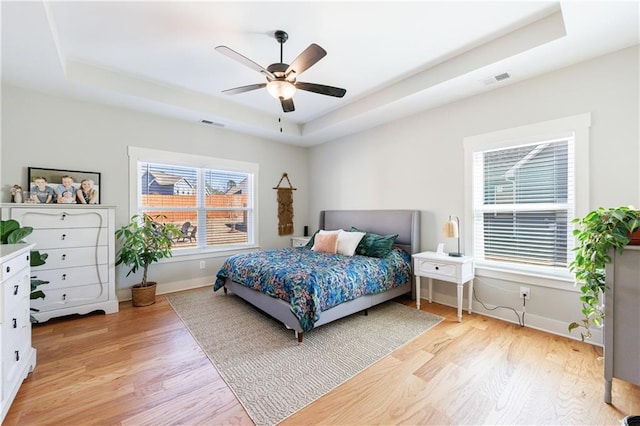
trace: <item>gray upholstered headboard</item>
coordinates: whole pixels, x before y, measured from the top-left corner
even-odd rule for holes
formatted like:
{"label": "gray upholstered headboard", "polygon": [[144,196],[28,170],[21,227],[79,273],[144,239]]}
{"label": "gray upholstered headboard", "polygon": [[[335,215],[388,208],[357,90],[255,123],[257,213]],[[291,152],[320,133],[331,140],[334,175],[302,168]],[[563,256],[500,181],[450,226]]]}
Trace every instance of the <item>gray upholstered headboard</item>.
{"label": "gray upholstered headboard", "polygon": [[395,243],[410,254],[420,253],[420,211],[416,210],[326,210],[320,212],[320,218],[319,229],[323,229],[327,230],[338,229],[350,230],[352,226],[364,231],[382,235],[399,234]]}

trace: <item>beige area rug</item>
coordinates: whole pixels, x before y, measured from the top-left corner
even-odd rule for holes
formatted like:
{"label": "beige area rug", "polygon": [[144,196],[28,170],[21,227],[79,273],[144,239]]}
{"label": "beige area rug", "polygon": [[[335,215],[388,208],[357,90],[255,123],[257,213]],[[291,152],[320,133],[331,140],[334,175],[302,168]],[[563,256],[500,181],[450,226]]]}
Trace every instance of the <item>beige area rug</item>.
{"label": "beige area rug", "polygon": [[303,343],[299,345],[293,331],[230,293],[226,295],[220,290],[214,294],[212,286],[168,295],[167,299],[257,425],[274,425],[354,376],[383,357],[439,323],[444,318],[394,302],[387,302],[370,309],[367,316],[361,313],[324,325],[305,333]]}

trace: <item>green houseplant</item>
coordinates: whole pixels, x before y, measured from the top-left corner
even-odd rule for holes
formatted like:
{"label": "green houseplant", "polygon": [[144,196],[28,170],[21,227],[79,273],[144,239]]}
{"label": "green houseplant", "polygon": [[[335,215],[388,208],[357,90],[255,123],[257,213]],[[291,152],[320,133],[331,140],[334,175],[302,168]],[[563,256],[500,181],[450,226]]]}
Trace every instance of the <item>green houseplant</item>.
{"label": "green houseplant", "polygon": [[591,325],[602,326],[605,314],[601,300],[606,288],[605,279],[605,264],[612,262],[609,253],[612,248],[622,253],[625,247],[631,240],[631,234],[640,230],[640,211],[630,207],[618,207],[609,209],[599,208],[589,213],[584,217],[572,220],[578,227],[572,232],[577,239],[576,255],[570,266],[570,270],[580,284],[583,319],[578,322],[573,322],[568,326],[569,332],[577,328],[585,328],[581,335],[583,341],[591,336]]}
{"label": "green houseplant", "polygon": [[174,224],[162,221],[166,217],[143,214],[132,216],[129,223],[116,230],[115,235],[121,246],[116,256],[116,265],[124,264],[130,267],[127,277],[141,268],[143,272],[141,283],[132,286],[132,300],[134,306],[145,306],[155,303],[156,282],[148,281],[148,270],[149,266],[163,258],[168,258],[172,256],[172,249],[173,239],[181,235],[180,231]]}
{"label": "green houseplant", "polygon": [[[14,244],[25,243],[24,238],[33,232],[33,227],[21,227],[18,221],[12,219],[5,221],[0,221],[0,244]],[[38,289],[39,285],[47,284],[50,282],[37,279],[37,277],[31,277],[30,287],[30,299],[32,300],[41,298],[44,299],[45,295],[43,291]],[[48,254],[35,250],[30,251],[30,267],[35,267],[40,266],[45,264]],[[32,323],[38,322],[35,317],[31,314],[30,319]],[[29,308],[34,312],[39,312],[34,308]]]}

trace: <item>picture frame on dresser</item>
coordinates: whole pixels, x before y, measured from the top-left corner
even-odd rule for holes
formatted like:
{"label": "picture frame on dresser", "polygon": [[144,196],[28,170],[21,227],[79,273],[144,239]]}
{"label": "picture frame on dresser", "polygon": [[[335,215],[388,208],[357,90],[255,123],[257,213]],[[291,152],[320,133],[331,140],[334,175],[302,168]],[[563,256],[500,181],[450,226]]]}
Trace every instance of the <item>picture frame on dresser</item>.
{"label": "picture frame on dresser", "polygon": [[[47,185],[55,191],[58,186],[62,184],[62,178],[69,175],[73,180],[73,185],[77,190],[80,186],[82,181],[86,179],[93,181],[93,187],[97,194],[96,200],[93,204],[101,204],[100,198],[101,196],[101,173],[99,172],[72,170],[32,167],[28,167],[28,179],[25,191],[29,191],[31,192],[35,189],[33,180],[37,177],[43,177],[46,181]],[[51,203],[56,203],[55,197],[53,197]],[[28,202],[29,197],[25,197],[25,202]]]}

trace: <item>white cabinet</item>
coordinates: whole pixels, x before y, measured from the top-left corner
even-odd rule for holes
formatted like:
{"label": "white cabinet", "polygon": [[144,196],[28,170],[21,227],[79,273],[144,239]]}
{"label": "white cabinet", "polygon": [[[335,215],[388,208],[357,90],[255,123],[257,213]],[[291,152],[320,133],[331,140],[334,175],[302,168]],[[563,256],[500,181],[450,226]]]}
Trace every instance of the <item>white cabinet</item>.
{"label": "white cabinet", "polygon": [[640,386],[640,260],[640,246],[627,246],[622,254],[612,251],[611,256],[612,262],[606,266],[605,320],[604,324],[605,402],[611,403],[612,379],[617,378]]}
{"label": "white cabinet", "polygon": [[0,344],[2,380],[0,384],[0,392],[2,408],[0,422],[3,421],[17,393],[22,382],[29,372],[35,368],[36,360],[36,352],[31,343],[31,326],[29,313],[30,275],[30,249],[34,246],[27,244],[17,244],[15,245],[0,245],[0,282],[2,287],[0,294],[2,298],[0,305]]}
{"label": "white cabinet", "polygon": [[24,240],[37,244],[37,250],[49,254],[45,264],[33,269],[33,273],[40,279],[50,283],[39,287],[45,294],[45,298],[31,301],[31,306],[39,310],[34,316],[39,321],[46,321],[54,317],[72,314],[84,314],[94,311],[103,311],[108,314],[118,312],[118,302],[115,290],[115,278],[114,229],[115,209],[109,206],[4,204],[3,209],[3,219],[15,219],[23,226],[31,226],[35,230]]}
{"label": "white cabinet", "polygon": [[432,290],[433,278],[442,281],[452,283],[457,285],[457,311],[458,321],[462,322],[463,286],[468,283],[468,314],[472,312],[474,269],[473,258],[469,256],[453,257],[432,252],[421,252],[413,255],[413,267],[416,280],[416,303],[417,309],[420,309],[420,290],[421,288],[420,277],[424,277],[428,278],[428,299],[431,304],[432,300]]}
{"label": "white cabinet", "polygon": [[306,245],[307,244],[311,237],[307,236],[293,236],[295,237],[291,237],[291,246],[294,247],[302,247]]}

